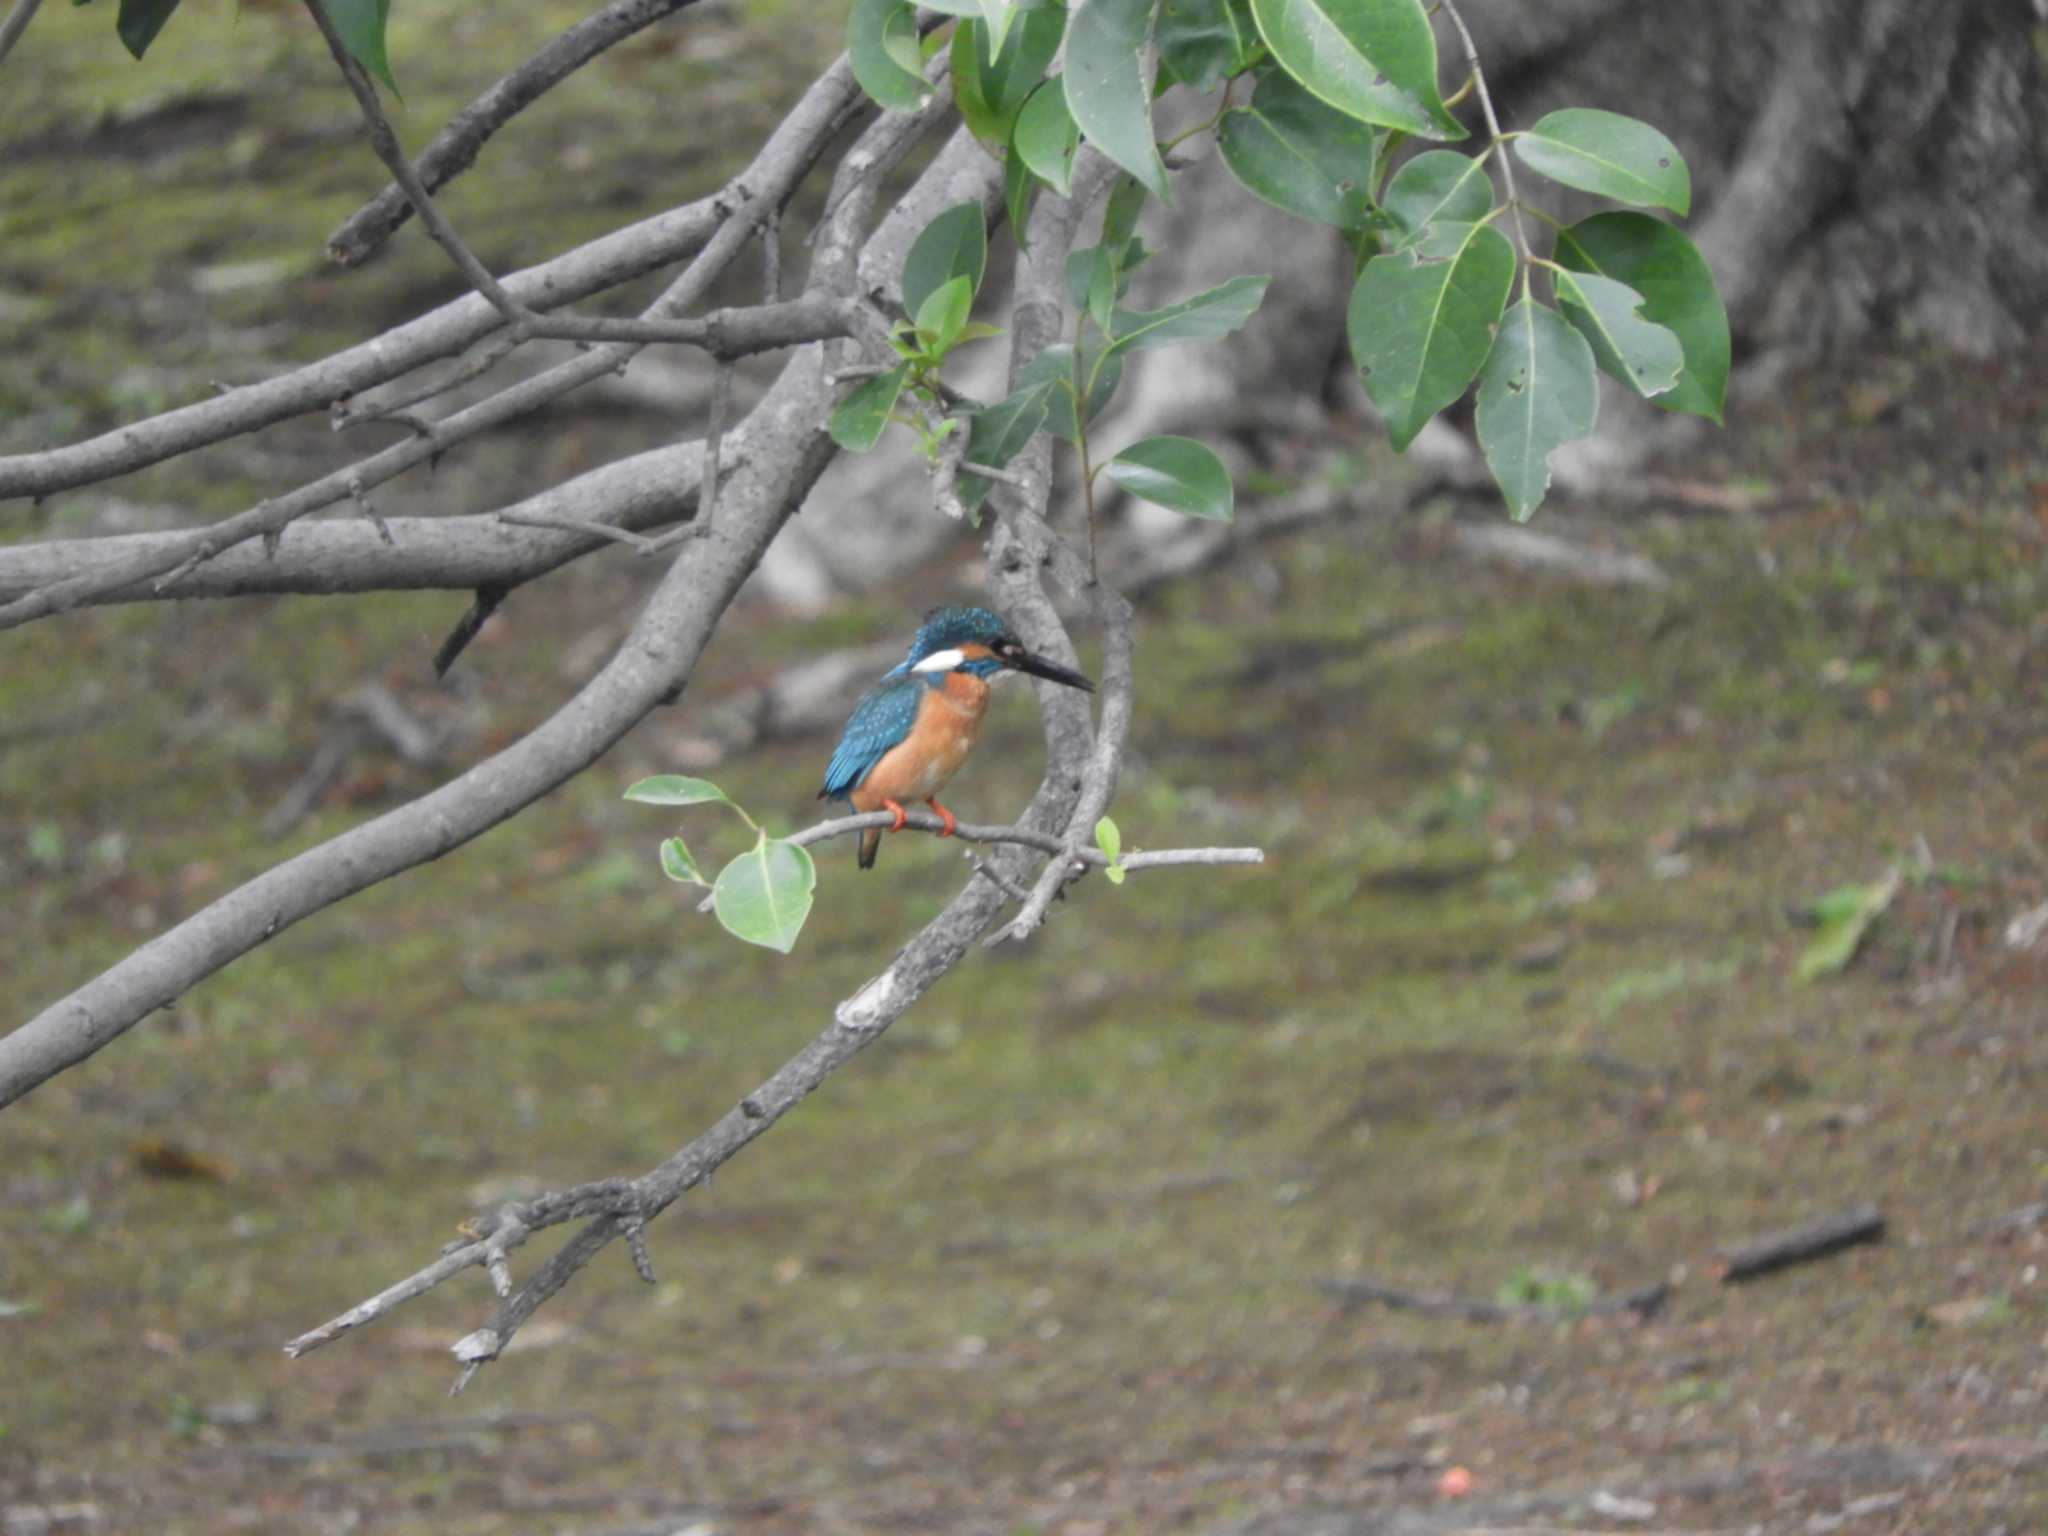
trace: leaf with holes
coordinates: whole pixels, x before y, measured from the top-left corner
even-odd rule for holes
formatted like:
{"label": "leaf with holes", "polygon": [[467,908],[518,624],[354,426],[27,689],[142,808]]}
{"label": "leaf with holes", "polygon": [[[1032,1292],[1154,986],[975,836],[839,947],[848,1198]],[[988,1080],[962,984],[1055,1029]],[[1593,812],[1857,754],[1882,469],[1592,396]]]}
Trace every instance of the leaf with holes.
{"label": "leaf with holes", "polygon": [[1526,520],[1543,500],[1550,483],[1550,455],[1561,445],[1591,432],[1596,418],[1598,391],[1593,354],[1587,340],[1554,310],[1526,298],[1508,310],[1480,379],[1475,423],[1481,449],[1517,520]]}
{"label": "leaf with holes", "polygon": [[1607,276],[1642,294],[1641,319],[1667,328],[1678,337],[1685,360],[1675,387],[1652,398],[1652,404],[1721,421],[1730,362],[1730,338],[1726,312],[1704,259],[1684,233],[1652,216],[1636,212],[1616,211],[1593,216],[1559,232],[1555,257],[1565,268]]}
{"label": "leaf with holes", "polygon": [[1572,108],[1552,112],[1512,138],[1513,152],[1530,168],[1563,185],[1634,204],[1666,208],[1682,216],[1689,211],[1691,190],[1688,169],[1676,146],[1662,132],[1634,118],[1601,110]]}
{"label": "leaf with holes", "polygon": [[1151,118],[1152,93],[1143,62],[1152,14],[1152,0],[1090,0],[1071,23],[1065,56],[1064,89],[1071,114],[1086,139],[1163,200],[1168,196],[1166,169],[1157,149]]}
{"label": "leaf with holes", "polygon": [[1467,132],[1445,107],[1438,90],[1436,42],[1421,0],[1251,0],[1258,29],[1272,55],[1300,84],[1335,108],[1361,120],[1435,140],[1463,139]]}
{"label": "leaf with holes", "polygon": [[1483,165],[1477,159],[1452,150],[1430,150],[1410,158],[1397,171],[1381,197],[1381,210],[1403,231],[1402,245],[1416,241],[1435,223],[1474,223],[1485,217],[1494,205],[1494,189]]}
{"label": "leaf with holes", "polygon": [[714,909],[721,923],[739,939],[787,954],[791,950],[811,909],[816,881],[815,865],[807,850],[787,840],[762,836],[754,848],[730,861],[720,873],[713,888]]}
{"label": "leaf with holes", "polygon": [[849,452],[862,453],[871,450],[886,427],[908,377],[909,364],[901,364],[885,373],[866,380],[834,409],[827,428],[834,442]]}
{"label": "leaf with holes", "polygon": [[1227,470],[1215,452],[1199,441],[1179,436],[1158,436],[1130,445],[1103,466],[1108,477],[1129,494],[1193,517],[1226,522],[1232,519],[1234,507],[1233,487]]}
{"label": "leaf with holes", "polygon": [[1560,270],[1554,275],[1558,302],[1566,318],[1586,337],[1601,368],[1646,399],[1674,388],[1684,365],[1683,347],[1674,331],[1641,318],[1644,296],[1624,284],[1598,274]]}
{"label": "leaf with holes", "polygon": [[854,0],[848,18],[848,55],[856,80],[872,99],[887,109],[908,112],[920,108],[933,92],[923,73],[923,59],[917,31],[914,7],[905,0]]}
{"label": "leaf with holes", "polygon": [[1384,415],[1395,448],[1405,449],[1432,415],[1459,398],[1486,361],[1514,273],[1515,253],[1506,238],[1488,225],[1438,223],[1424,242],[1368,261],[1354,288],[1346,320],[1355,364],[1361,369],[1368,393]]}
{"label": "leaf with holes", "polygon": [[1281,70],[1273,69],[1262,77],[1248,106],[1225,112],[1218,128],[1219,144],[1227,166],[1242,184],[1260,198],[1303,219],[1349,230],[1364,227],[1374,211],[1372,198],[1379,133],[1356,118],[1332,108],[1302,88]]}

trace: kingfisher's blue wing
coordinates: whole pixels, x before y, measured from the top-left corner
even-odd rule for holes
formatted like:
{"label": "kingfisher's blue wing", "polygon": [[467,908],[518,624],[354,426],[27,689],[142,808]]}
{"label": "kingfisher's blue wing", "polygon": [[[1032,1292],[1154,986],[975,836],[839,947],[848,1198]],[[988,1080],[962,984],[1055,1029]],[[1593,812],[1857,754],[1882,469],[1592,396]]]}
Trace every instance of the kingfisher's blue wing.
{"label": "kingfisher's blue wing", "polygon": [[888,751],[904,740],[913,727],[926,685],[921,678],[907,676],[886,680],[863,696],[853,711],[826,770],[820,797],[841,798],[849,795]]}

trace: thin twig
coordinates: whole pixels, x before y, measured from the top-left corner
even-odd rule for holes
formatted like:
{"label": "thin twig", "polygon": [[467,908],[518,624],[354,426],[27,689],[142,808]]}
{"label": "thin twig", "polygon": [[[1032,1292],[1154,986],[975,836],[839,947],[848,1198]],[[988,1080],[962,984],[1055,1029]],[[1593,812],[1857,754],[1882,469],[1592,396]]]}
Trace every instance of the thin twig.
{"label": "thin twig", "polygon": [[26,29],[41,4],[41,0],[17,0],[17,4],[0,24],[0,63],[4,61]]}
{"label": "thin twig", "polygon": [[[1487,85],[1474,40],[1454,0],[1439,0],[1460,36],[1491,140],[1497,145],[1501,143],[1503,134]],[[1514,177],[1510,154],[1504,151],[1497,156],[1501,169],[1506,197],[1525,271],[1533,258]]]}
{"label": "thin twig", "polygon": [[[563,32],[454,116],[415,161],[416,175],[429,190],[436,190],[472,165],[484,143],[505,123],[583,65],[657,21],[693,4],[697,0],[615,0]],[[329,258],[343,266],[361,265],[411,215],[412,205],[402,188],[393,184],[352,215],[328,240]]]}
{"label": "thin twig", "polygon": [[703,454],[703,480],[697,524],[700,530],[713,527],[719,487],[721,450],[733,391],[734,365],[726,360],[718,365],[715,373]]}
{"label": "thin twig", "polygon": [[1885,1219],[1874,1204],[1865,1203],[1811,1222],[1756,1238],[1722,1250],[1712,1270],[1723,1281],[1734,1282],[1752,1278],[1788,1266],[1824,1257],[1851,1245],[1879,1240],[1887,1229]]}
{"label": "thin twig", "polygon": [[657,542],[644,535],[612,524],[570,517],[546,517],[508,512],[497,514],[497,521],[510,526],[551,529],[585,533],[628,546],[643,554]]}

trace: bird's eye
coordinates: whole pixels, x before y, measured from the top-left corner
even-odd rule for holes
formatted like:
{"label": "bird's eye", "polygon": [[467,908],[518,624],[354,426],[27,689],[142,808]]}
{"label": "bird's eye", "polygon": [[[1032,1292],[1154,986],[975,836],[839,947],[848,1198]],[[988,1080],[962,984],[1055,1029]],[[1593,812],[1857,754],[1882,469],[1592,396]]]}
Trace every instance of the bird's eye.
{"label": "bird's eye", "polygon": [[1021,652],[1022,646],[1017,640],[1005,637],[994,642],[991,648],[996,656],[1006,659],[1016,656]]}

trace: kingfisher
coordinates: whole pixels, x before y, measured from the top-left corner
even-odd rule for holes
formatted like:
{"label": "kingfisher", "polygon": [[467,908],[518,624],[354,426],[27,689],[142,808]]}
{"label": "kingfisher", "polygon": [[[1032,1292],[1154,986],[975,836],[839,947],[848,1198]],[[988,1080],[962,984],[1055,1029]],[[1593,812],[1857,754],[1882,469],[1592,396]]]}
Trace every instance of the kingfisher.
{"label": "kingfisher", "polygon": [[[952,836],[958,821],[935,797],[955,774],[976,742],[995,678],[1007,672],[1020,672],[1092,693],[1095,685],[1084,675],[1027,650],[995,613],[982,607],[947,606],[928,612],[903,660],[856,704],[827,767],[819,797],[846,801],[859,813],[886,809],[894,814],[893,832],[906,826],[905,801],[923,800],[942,820],[941,836]],[[873,867],[884,827],[872,827],[862,832],[857,851],[859,868]]]}

